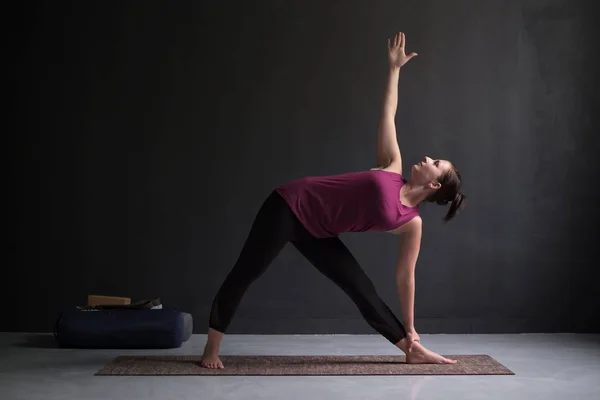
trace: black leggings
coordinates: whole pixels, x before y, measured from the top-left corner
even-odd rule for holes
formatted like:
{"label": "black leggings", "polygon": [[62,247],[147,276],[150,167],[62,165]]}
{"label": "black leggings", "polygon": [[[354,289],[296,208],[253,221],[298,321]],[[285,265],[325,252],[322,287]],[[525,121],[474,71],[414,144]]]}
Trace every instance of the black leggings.
{"label": "black leggings", "polygon": [[355,258],[339,238],[315,238],[300,222],[280,195],[274,191],[264,202],[257,215],[238,259],[217,293],[212,305],[209,322],[209,327],[222,333],[226,331],[239,304],[243,295],[253,281],[260,277],[285,245],[290,242],[322,273],[344,291],[356,305],[368,324],[392,343],[395,344],[407,335],[404,327],[389,308],[379,296],[371,280],[365,273]]}

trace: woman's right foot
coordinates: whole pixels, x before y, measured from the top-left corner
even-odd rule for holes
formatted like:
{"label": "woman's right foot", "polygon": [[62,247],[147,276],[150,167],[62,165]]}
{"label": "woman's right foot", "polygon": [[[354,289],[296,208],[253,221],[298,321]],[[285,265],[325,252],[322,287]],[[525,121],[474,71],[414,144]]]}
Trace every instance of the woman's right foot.
{"label": "woman's right foot", "polygon": [[456,360],[449,359],[444,357],[429,350],[424,347],[418,342],[414,342],[412,347],[410,351],[406,355],[406,364],[456,364]]}

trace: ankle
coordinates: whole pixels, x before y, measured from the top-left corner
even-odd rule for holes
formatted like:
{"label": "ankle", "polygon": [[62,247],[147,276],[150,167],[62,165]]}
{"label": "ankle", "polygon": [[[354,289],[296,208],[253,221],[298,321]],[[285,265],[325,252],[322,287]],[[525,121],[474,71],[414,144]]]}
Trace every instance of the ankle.
{"label": "ankle", "polygon": [[224,334],[209,327],[207,341],[204,349],[213,352],[218,352],[219,350],[221,341],[224,335]]}
{"label": "ankle", "polygon": [[[408,343],[406,338],[404,338],[397,342],[396,345],[397,347],[407,355],[408,355]],[[419,343],[421,342],[413,342],[412,347],[410,351],[411,353],[417,351],[421,351],[425,348]]]}
{"label": "ankle", "polygon": [[204,349],[204,352],[202,352],[206,355],[217,355],[221,352],[220,351],[218,347],[212,347],[208,344],[207,344]]}
{"label": "ankle", "polygon": [[405,337],[398,342],[396,344],[397,347],[406,354],[407,354],[408,350],[407,347],[407,340]]}

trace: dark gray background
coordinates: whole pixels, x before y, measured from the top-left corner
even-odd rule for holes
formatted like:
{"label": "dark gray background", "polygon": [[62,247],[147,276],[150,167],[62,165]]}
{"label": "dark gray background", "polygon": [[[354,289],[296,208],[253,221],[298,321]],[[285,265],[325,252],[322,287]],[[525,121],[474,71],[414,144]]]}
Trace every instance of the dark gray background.
{"label": "dark gray background", "polygon": [[[462,172],[469,205],[449,226],[441,223],[445,209],[431,204],[423,208],[425,231],[417,269],[416,326],[419,333],[598,331],[599,292],[597,262],[598,113],[593,113],[597,87],[597,32],[589,1],[433,1],[262,1],[252,2],[74,2],[69,5],[48,2],[13,16],[14,110],[9,117],[12,158],[8,192],[9,252],[6,259],[0,331],[50,331],[61,308],[85,303],[87,294],[122,295],[138,300],[159,296],[168,305],[193,313],[196,333],[205,333],[209,307],[216,290],[235,261],[260,204],[271,189],[294,178],[370,169],[375,163],[375,137],[386,70],[386,40],[400,30],[407,34],[407,51],[420,53],[401,71],[397,127],[406,170],[425,155],[452,160]],[[231,333],[373,333],[348,298],[289,246],[283,251],[264,276],[249,289],[231,327]],[[386,300],[399,313],[393,278],[398,242],[392,235],[369,233],[342,236]]]}

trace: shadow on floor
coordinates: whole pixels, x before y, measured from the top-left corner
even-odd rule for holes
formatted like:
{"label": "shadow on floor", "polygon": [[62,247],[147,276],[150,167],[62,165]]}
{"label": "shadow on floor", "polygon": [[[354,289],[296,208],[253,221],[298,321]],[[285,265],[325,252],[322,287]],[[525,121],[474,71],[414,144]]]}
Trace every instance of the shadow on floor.
{"label": "shadow on floor", "polygon": [[22,340],[13,344],[14,347],[31,348],[41,348],[46,349],[55,348],[59,348],[57,341],[55,339],[54,335],[50,334],[27,334],[22,336]]}

